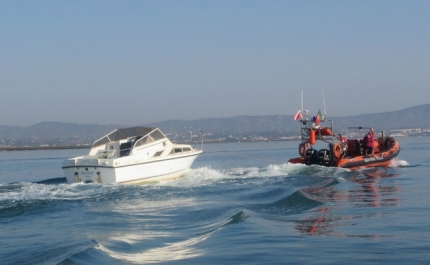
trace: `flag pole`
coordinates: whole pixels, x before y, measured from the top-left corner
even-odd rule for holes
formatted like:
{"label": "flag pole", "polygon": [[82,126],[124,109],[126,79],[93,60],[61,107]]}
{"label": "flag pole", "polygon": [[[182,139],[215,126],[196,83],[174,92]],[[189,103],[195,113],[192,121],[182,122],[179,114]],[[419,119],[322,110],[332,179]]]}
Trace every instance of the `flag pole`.
{"label": "flag pole", "polygon": [[327,115],[326,114],[326,106],[325,101],[324,90],[322,90],[323,101],[324,111],[324,120],[325,120]]}

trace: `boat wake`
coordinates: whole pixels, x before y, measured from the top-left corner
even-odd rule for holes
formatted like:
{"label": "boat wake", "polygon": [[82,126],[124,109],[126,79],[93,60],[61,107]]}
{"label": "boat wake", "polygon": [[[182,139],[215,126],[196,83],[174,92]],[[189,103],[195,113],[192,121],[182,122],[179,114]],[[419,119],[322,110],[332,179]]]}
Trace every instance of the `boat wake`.
{"label": "boat wake", "polygon": [[183,177],[179,179],[159,182],[157,185],[166,186],[191,187],[206,186],[217,184],[222,184],[228,182],[232,182],[236,181],[241,183],[245,181],[249,184],[253,183],[256,184],[261,183],[272,178],[295,178],[299,176],[326,177],[336,177],[341,178],[350,170],[339,168],[330,168],[313,165],[309,166],[298,164],[282,163],[284,164],[273,164],[263,168],[255,167],[241,167],[222,170],[216,169],[209,167],[203,167],[195,169],[190,169]]}
{"label": "boat wake", "polygon": [[324,177],[328,176],[341,178],[348,170],[336,168],[330,168],[315,166],[307,166],[299,164],[276,164],[270,165],[264,168],[252,167],[241,167],[222,170],[209,167],[205,167],[194,169],[190,169],[182,178],[157,182],[147,185],[102,184],[91,183],[87,184],[79,183],[67,184],[64,178],[59,178],[49,179],[38,182],[20,182],[16,183],[0,184],[0,201],[41,200],[77,200],[88,199],[93,197],[108,196],[113,193],[121,192],[128,187],[133,187],[141,191],[141,187],[152,188],[159,186],[188,187],[210,186],[218,184],[239,182],[256,183],[262,183],[271,178],[296,178],[300,176],[307,176]]}
{"label": "boat wake", "polygon": [[[57,201],[109,201],[119,199],[133,199],[143,194],[149,194],[156,197],[162,196],[166,189],[173,189],[174,196],[188,192],[193,188],[222,186],[239,188],[244,185],[263,187],[267,185],[277,187],[288,186],[298,188],[320,182],[326,179],[335,179],[339,181],[349,181],[353,179],[362,178],[372,175],[390,176],[397,173],[386,172],[382,167],[383,173],[377,172],[359,171],[355,173],[347,169],[332,167],[325,167],[314,165],[308,166],[299,164],[282,163],[284,164],[273,164],[266,167],[240,167],[228,169],[216,169],[209,167],[203,167],[189,170],[182,178],[157,182],[147,185],[127,185],[114,183],[110,184],[86,184],[80,183],[68,184],[64,182],[64,178],[49,179],[35,183],[25,182],[5,184],[0,184],[0,216],[9,217],[20,215],[28,211],[33,212],[44,208]],[[405,160],[393,159],[390,169],[409,167],[414,167],[420,165],[409,165]]]}

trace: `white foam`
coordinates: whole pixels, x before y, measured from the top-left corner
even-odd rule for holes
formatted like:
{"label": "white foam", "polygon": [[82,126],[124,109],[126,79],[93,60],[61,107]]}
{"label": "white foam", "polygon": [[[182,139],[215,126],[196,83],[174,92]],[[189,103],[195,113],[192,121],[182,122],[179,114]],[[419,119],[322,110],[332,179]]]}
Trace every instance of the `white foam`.
{"label": "white foam", "polygon": [[34,183],[21,183],[17,184],[12,184],[16,187],[5,192],[0,193],[0,201],[7,200],[74,200],[78,200],[91,197],[95,195],[100,194],[112,189],[112,185],[86,184],[69,184],[49,185]]}
{"label": "white foam", "polygon": [[400,160],[396,158],[391,161],[389,166],[392,167],[403,167],[401,166],[405,167],[410,165],[409,164],[408,162],[404,160]]}
{"label": "white foam", "polygon": [[[208,167],[203,167],[195,169],[190,169],[181,179],[160,182],[159,185],[178,186],[186,186],[190,187],[197,186],[213,185],[215,183],[220,183],[230,179],[245,179],[266,178],[284,176],[288,176],[301,173],[307,171],[310,167],[305,165],[299,164],[281,163],[283,164],[274,164],[270,165],[265,168],[251,167],[241,167],[222,170],[215,169]],[[340,171],[344,173],[345,169],[336,169],[317,166],[313,166],[313,171],[318,172],[317,175],[335,174]]]}
{"label": "white foam", "polygon": [[241,167],[222,170],[214,169],[210,167],[203,167],[195,169],[191,169],[180,179],[161,182],[159,185],[178,186],[200,186],[211,185],[217,182],[222,182],[229,179],[266,178],[284,176],[300,175],[325,176],[337,176],[341,179],[344,174],[350,170],[342,168],[330,167],[326,167],[315,165],[309,166],[301,164],[281,163],[283,164],[271,164],[265,168],[249,167]]}

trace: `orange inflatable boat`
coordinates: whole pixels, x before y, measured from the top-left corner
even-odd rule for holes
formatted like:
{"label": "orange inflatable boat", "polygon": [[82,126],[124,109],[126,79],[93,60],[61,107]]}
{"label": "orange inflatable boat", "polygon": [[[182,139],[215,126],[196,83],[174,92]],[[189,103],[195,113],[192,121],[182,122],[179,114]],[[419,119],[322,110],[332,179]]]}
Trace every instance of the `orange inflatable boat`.
{"label": "orange inflatable boat", "polygon": [[[333,133],[333,122],[329,121],[331,126],[323,127],[315,124],[315,121],[310,121],[302,118],[301,123],[301,142],[298,149],[300,156],[296,158],[292,158],[287,162],[295,164],[299,163],[309,165],[318,165],[330,167],[336,167],[347,168],[351,170],[355,170],[360,168],[377,167],[385,167],[400,153],[400,146],[397,140],[392,137],[388,136],[383,132],[375,136],[374,141],[374,150],[373,154],[366,154],[363,150],[362,142],[361,138],[357,138],[357,134],[349,134],[348,137]],[[316,147],[316,142],[324,142],[328,144],[327,147],[318,150]],[[349,127],[348,131],[355,129],[362,132],[368,129],[372,129],[369,127]]]}

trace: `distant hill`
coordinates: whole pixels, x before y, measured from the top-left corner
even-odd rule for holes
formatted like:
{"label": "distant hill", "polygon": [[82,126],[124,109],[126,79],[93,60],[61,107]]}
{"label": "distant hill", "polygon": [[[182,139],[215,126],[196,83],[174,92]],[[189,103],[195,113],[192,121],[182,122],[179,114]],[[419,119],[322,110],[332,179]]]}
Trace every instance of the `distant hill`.
{"label": "distant hill", "polygon": [[[178,140],[190,139],[190,131],[197,135],[201,131],[215,138],[225,137],[233,135],[248,136],[265,133],[280,136],[294,135],[299,133],[300,126],[298,122],[293,120],[293,115],[268,115],[264,116],[241,116],[226,118],[209,118],[194,120],[171,120],[148,124],[144,124],[140,126],[151,126],[160,128],[165,134],[169,134],[169,139],[174,137]],[[42,122],[28,127],[0,125],[0,146],[11,145],[15,146],[59,145],[75,145],[90,144],[99,138],[113,130],[124,126],[112,125],[80,124],[57,122]],[[397,111],[353,116],[327,117],[332,119],[335,131],[340,132],[350,126],[372,126],[378,131],[386,130],[420,128],[430,128],[430,103]]]}
{"label": "distant hill", "polygon": [[[256,132],[279,131],[295,133],[299,132],[300,126],[297,121],[293,121],[293,115],[269,115],[265,116],[240,116],[228,118],[209,118],[189,121],[183,120],[173,120],[149,124],[152,126],[157,127],[166,132],[187,133],[193,131],[197,132],[201,130],[205,132],[226,133],[237,132]],[[401,110],[390,112],[352,116],[340,116],[328,117],[329,120],[333,120],[333,125],[335,129],[342,130],[354,126],[360,126],[373,127],[378,131],[387,130],[417,128],[430,128],[430,103]]]}
{"label": "distant hill", "polygon": [[150,124],[150,126],[158,127],[163,131],[181,133],[188,133],[192,131],[197,133],[201,130],[205,132],[218,133],[230,133],[234,132],[238,133],[272,131],[298,131],[297,122],[294,122],[291,115],[269,115],[267,116],[240,116],[228,118],[208,118],[188,121],[184,120],[174,120],[155,123]]}
{"label": "distant hill", "polygon": [[68,137],[80,136],[96,137],[100,137],[109,132],[117,128],[116,125],[106,125],[84,124],[67,123],[59,122],[43,122],[35,124],[29,127],[9,126],[0,126],[0,138],[11,137],[19,138],[34,137],[42,137],[49,138],[61,136]]}
{"label": "distant hill", "polygon": [[72,123],[54,122],[41,122],[29,127],[11,126],[0,126],[0,145],[13,145],[17,146],[50,144],[63,145],[68,145],[72,144],[75,145],[92,144],[97,139],[117,128],[117,126],[113,125],[76,124]]}
{"label": "distant hill", "polygon": [[387,130],[398,129],[423,128],[430,128],[430,120],[428,115],[430,115],[430,104],[426,104],[391,112],[380,113],[374,114],[369,114],[354,116],[334,118],[333,119],[341,121],[345,124],[345,127],[352,126],[356,126],[360,124],[364,126],[372,126],[376,128]]}

